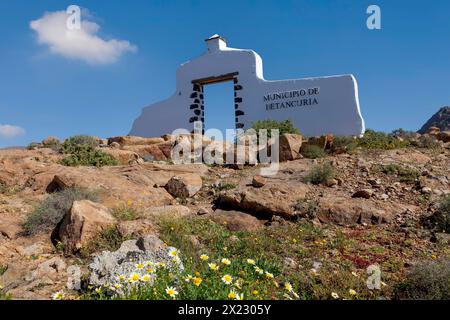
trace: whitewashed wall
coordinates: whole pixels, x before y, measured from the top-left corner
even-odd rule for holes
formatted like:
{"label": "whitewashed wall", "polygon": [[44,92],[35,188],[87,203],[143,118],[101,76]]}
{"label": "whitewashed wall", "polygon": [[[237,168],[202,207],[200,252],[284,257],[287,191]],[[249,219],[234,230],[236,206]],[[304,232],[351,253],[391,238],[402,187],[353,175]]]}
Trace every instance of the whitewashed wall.
{"label": "whitewashed wall", "polygon": [[[130,135],[148,137],[159,136],[180,128],[192,130],[194,120],[202,120],[203,116],[204,100],[201,92],[196,92],[201,86],[194,87],[193,80],[204,79],[226,75],[233,76],[235,88],[236,127],[248,129],[254,121],[267,119],[280,120],[291,119],[303,134],[310,136],[331,133],[338,135],[362,135],[365,130],[364,121],[360,111],[357,81],[352,75],[345,75],[292,80],[270,81],[265,80],[263,76],[263,66],[261,57],[254,51],[228,48],[224,40],[217,36],[212,36],[207,42],[208,51],[198,58],[181,65],[177,72],[177,83],[176,92],[168,99],[144,108],[141,115],[134,122]],[[305,99],[312,103],[301,106]],[[268,98],[274,99],[267,102]]]}

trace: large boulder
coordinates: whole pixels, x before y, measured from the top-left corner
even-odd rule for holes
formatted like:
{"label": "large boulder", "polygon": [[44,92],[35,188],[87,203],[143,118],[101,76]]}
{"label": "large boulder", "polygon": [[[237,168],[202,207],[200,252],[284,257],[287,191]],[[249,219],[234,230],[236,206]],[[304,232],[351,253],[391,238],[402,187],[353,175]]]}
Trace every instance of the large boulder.
{"label": "large boulder", "polygon": [[298,134],[282,134],[279,139],[279,161],[282,162],[294,160],[302,158],[300,151],[302,144],[302,136]]}
{"label": "large boulder", "polygon": [[202,187],[202,181],[201,177],[197,174],[183,174],[172,177],[168,182],[165,187],[168,192],[175,197],[182,198],[188,198],[194,196]]}
{"label": "large boulder", "polygon": [[106,207],[100,204],[87,200],[82,200],[80,201],[74,201],[70,211],[64,218],[59,229],[59,238],[63,244],[65,252],[76,252],[85,247],[102,231],[117,224],[116,219],[111,215]]}
{"label": "large boulder", "polygon": [[295,204],[298,199],[305,198],[309,188],[306,184],[300,183],[268,183],[260,188],[255,188],[244,184],[233,190],[227,191],[220,194],[218,203],[221,208],[248,212],[262,218],[266,218],[274,215],[289,219],[295,216]]}
{"label": "large boulder", "polygon": [[109,154],[121,164],[123,165],[127,165],[134,164],[139,162],[140,156],[135,152],[127,150],[116,149],[112,148],[101,148],[100,150],[104,152]]}
{"label": "large boulder", "polygon": [[235,211],[225,211],[218,208],[210,217],[213,221],[221,225],[225,226],[228,230],[233,231],[243,231],[252,232],[257,231],[263,228],[263,223],[255,217],[249,214],[241,212]]}
{"label": "large boulder", "polygon": [[319,199],[319,207],[317,213],[317,217],[321,222],[328,223],[334,223],[340,225],[348,226],[360,224],[379,224],[391,222],[395,216],[404,214],[406,212],[414,212],[418,210],[415,206],[405,205],[369,199],[354,198],[350,198],[330,193]]}
{"label": "large boulder", "polygon": [[[160,144],[144,145],[128,145],[123,147],[123,149],[137,154],[141,157],[148,161],[167,161],[170,157],[170,149],[171,143],[164,142]],[[167,150],[169,147],[169,151]]]}

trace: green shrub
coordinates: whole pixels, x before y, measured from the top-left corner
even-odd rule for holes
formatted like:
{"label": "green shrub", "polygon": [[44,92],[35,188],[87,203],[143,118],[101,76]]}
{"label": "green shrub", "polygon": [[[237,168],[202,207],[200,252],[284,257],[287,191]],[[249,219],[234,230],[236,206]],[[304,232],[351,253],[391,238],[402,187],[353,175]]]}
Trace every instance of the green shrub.
{"label": "green shrub", "polygon": [[358,141],[354,137],[346,136],[335,136],[333,140],[333,150],[336,151],[351,153],[358,147]]}
{"label": "green shrub", "polygon": [[109,154],[97,149],[99,143],[95,137],[79,135],[66,139],[59,149],[60,153],[70,155],[60,161],[61,164],[67,166],[94,166],[98,167],[107,166],[114,166],[119,164],[115,158]]}
{"label": "green shrub", "polygon": [[34,142],[30,143],[27,147],[27,150],[33,150],[38,148],[42,145],[41,144],[36,142]]}
{"label": "green shrub", "polygon": [[99,144],[96,138],[91,136],[82,135],[78,135],[69,138],[65,140],[63,144],[61,145],[60,152],[64,154],[73,154],[78,152],[80,146],[88,146],[94,149],[99,146]]}
{"label": "green shrub", "polygon": [[407,141],[401,140],[397,138],[391,134],[387,134],[383,132],[378,132],[370,129],[365,132],[364,137],[358,139],[358,145],[366,149],[380,149],[387,150],[407,147],[411,144]]}
{"label": "green shrub", "polygon": [[219,192],[221,191],[225,191],[235,189],[236,187],[236,185],[232,183],[224,182],[220,182],[222,183],[216,184],[214,185],[214,189]]}
{"label": "green shrub", "polygon": [[114,166],[119,164],[117,160],[113,156],[95,148],[89,145],[78,145],[71,148],[72,154],[60,161],[61,164],[67,166],[94,166],[98,167],[107,166]]}
{"label": "green shrub", "polygon": [[450,259],[447,258],[436,261],[423,262],[415,266],[407,276],[403,283],[399,284],[396,289],[396,297],[402,299],[425,300],[450,300]]}
{"label": "green shrub", "polygon": [[324,149],[316,145],[304,145],[301,150],[301,154],[306,158],[311,159],[315,159],[324,157],[328,154],[324,151]]}
{"label": "green shrub", "polygon": [[293,124],[291,120],[280,121],[270,120],[261,120],[252,123],[252,128],[257,131],[256,132],[258,137],[259,137],[259,130],[263,129],[267,129],[267,134],[268,138],[271,138],[271,132],[270,130],[274,129],[278,129],[279,131],[279,135],[286,134],[300,134],[300,132]]}
{"label": "green shrub", "polygon": [[411,141],[417,138],[418,134],[416,132],[412,131],[405,130],[401,128],[395,130],[393,130],[391,134],[392,136],[406,140]]}
{"label": "green shrub", "polygon": [[4,276],[2,275],[7,271],[8,267],[7,265],[0,265],[0,276]]}
{"label": "green shrub", "polygon": [[420,148],[433,149],[437,149],[441,148],[441,144],[439,142],[435,137],[427,135],[423,135],[418,138],[417,142],[415,142],[415,145]]}
{"label": "green shrub", "polygon": [[2,181],[0,181],[0,194],[9,195],[13,195],[20,191],[20,187],[18,186],[9,186],[5,183]]}
{"label": "green shrub", "polygon": [[123,242],[132,239],[129,237],[124,237],[117,228],[118,227],[114,226],[105,229],[101,232],[91,241],[87,247],[83,248],[80,252],[81,257],[88,258],[92,253],[104,251],[114,251],[118,250]]}
{"label": "green shrub", "polygon": [[49,195],[44,201],[40,203],[28,217],[24,225],[24,230],[27,235],[31,235],[46,231],[51,231],[60,223],[64,216],[70,209],[74,201],[81,200],[86,200],[97,201],[97,194],[94,192],[78,188],[69,188],[62,191]]}
{"label": "green shrub", "polygon": [[398,176],[400,181],[406,183],[413,183],[417,180],[419,176],[419,172],[414,169],[406,167],[396,164],[389,164],[387,165],[377,165],[372,169],[376,172],[381,172],[387,175],[394,175]]}
{"label": "green shrub", "polygon": [[130,201],[129,203],[121,205],[117,207],[112,210],[112,214],[119,220],[126,221],[130,221],[138,219],[141,214],[139,209],[136,205],[135,207]]}
{"label": "green shrub", "polygon": [[314,166],[305,178],[305,182],[310,183],[317,185],[319,184],[323,184],[332,179],[335,177],[335,173],[333,167],[328,163],[324,163],[326,164],[318,165]]}

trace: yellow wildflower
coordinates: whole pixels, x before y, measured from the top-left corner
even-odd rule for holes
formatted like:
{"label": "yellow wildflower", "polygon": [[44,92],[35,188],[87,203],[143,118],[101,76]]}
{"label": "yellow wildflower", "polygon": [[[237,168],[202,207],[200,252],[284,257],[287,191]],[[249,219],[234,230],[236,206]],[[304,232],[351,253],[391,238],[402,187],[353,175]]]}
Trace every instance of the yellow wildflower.
{"label": "yellow wildflower", "polygon": [[151,279],[152,278],[148,275],[144,275],[143,277],[142,275],[141,281],[145,282],[149,282]]}
{"label": "yellow wildflower", "polygon": [[333,292],[332,291],[331,296],[335,299],[339,299],[339,295],[337,293]]}
{"label": "yellow wildflower", "polygon": [[53,300],[63,300],[64,298],[64,293],[60,291],[59,291],[55,293],[52,297]]}
{"label": "yellow wildflower", "polygon": [[143,263],[139,263],[135,265],[135,266],[137,270],[142,270],[144,268],[144,264]]}
{"label": "yellow wildflower", "polygon": [[171,248],[168,253],[170,257],[178,257],[178,250],[174,248]]}
{"label": "yellow wildflower", "polygon": [[175,298],[178,293],[178,292],[175,287],[167,287],[165,291],[166,291],[166,295],[167,293],[171,298]]}
{"label": "yellow wildflower", "polygon": [[228,298],[231,299],[236,299],[237,295],[237,294],[236,292],[232,290],[228,295]]}
{"label": "yellow wildflower", "polygon": [[213,263],[209,263],[208,265],[211,270],[217,271],[219,268],[219,266],[217,264]]}
{"label": "yellow wildflower", "polygon": [[251,265],[255,265],[256,264],[255,260],[251,259],[247,259],[247,264]]}
{"label": "yellow wildflower", "polygon": [[226,274],[226,275],[223,276],[222,279],[223,282],[228,285],[232,283],[233,279],[231,275]]}
{"label": "yellow wildflower", "polygon": [[227,265],[227,266],[231,264],[231,261],[229,259],[225,258],[224,257],[221,261],[222,264]]}
{"label": "yellow wildflower", "polygon": [[260,268],[257,266],[254,267],[256,273],[260,274],[261,275],[265,272]]}
{"label": "yellow wildflower", "polygon": [[202,279],[198,277],[196,277],[192,279],[193,284],[198,287],[202,283]]}
{"label": "yellow wildflower", "polygon": [[200,257],[201,260],[203,261],[207,261],[209,258],[209,256],[205,254],[202,254]]}
{"label": "yellow wildflower", "polygon": [[273,279],[274,277],[274,275],[273,274],[266,271],[265,274],[268,279]]}
{"label": "yellow wildflower", "polygon": [[129,277],[129,281],[132,283],[138,282],[140,279],[140,275],[136,273],[134,273]]}
{"label": "yellow wildflower", "polygon": [[349,290],[349,294],[353,296],[357,294],[357,292],[355,290],[351,289]]}
{"label": "yellow wildflower", "polygon": [[287,291],[291,292],[293,291],[293,287],[292,286],[289,282],[285,282],[284,287]]}

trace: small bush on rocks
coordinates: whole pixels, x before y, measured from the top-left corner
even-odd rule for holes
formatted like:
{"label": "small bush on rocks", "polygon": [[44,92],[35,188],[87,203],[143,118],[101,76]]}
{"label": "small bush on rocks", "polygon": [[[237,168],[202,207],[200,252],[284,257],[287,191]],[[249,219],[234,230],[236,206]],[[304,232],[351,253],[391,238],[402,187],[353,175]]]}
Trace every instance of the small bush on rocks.
{"label": "small bush on rocks", "polygon": [[91,254],[96,252],[109,251],[113,252],[119,249],[121,245],[124,241],[130,240],[132,238],[122,236],[122,235],[116,226],[107,228],[100,233],[91,241],[87,247],[82,249],[80,252],[81,257],[86,258],[90,257]]}
{"label": "small bush on rocks", "polygon": [[267,129],[268,130],[267,134],[269,139],[271,136],[271,132],[270,130],[274,129],[278,129],[279,131],[280,136],[284,134],[300,134],[300,132],[293,124],[291,120],[280,121],[270,120],[260,120],[262,121],[257,121],[252,124],[252,128],[256,130],[258,136],[259,130],[263,129]]}
{"label": "small bush on rocks", "polygon": [[397,286],[396,291],[397,298],[403,299],[424,300],[446,300],[450,299],[450,258],[446,258],[438,261],[423,262],[415,266],[407,276],[404,282]]}
{"label": "small bush on rocks", "polygon": [[302,148],[301,153],[305,158],[312,159],[322,158],[326,156],[327,155],[325,151],[321,147],[314,145],[306,145]]}
{"label": "small bush on rocks", "polygon": [[439,142],[435,137],[427,135],[423,135],[418,138],[417,142],[415,142],[415,145],[420,148],[433,149],[437,149],[441,148],[441,144]]}
{"label": "small bush on rocks", "polygon": [[95,148],[99,146],[99,144],[96,138],[91,136],[82,135],[78,135],[69,138],[65,140],[61,147],[60,152],[64,154],[71,154],[75,153],[79,150],[78,146],[89,146],[93,148]]}
{"label": "small bush on rocks", "polygon": [[364,137],[358,139],[358,145],[363,148],[368,149],[380,149],[387,150],[407,147],[411,144],[409,142],[402,139],[399,139],[392,134],[387,134],[383,132],[378,132],[370,129],[365,132]]}
{"label": "small bush on rocks", "polygon": [[335,136],[333,140],[333,150],[336,151],[351,153],[358,147],[358,143],[356,139],[354,137],[344,136]]}
{"label": "small bush on rocks", "polygon": [[378,165],[374,166],[373,170],[376,172],[381,172],[387,175],[395,175],[399,177],[401,182],[408,183],[413,183],[417,180],[419,176],[419,172],[414,169],[405,167],[397,164],[390,164],[386,165]]}
{"label": "small bush on rocks", "polygon": [[327,163],[323,164],[314,166],[305,178],[305,182],[310,183],[317,185],[319,184],[323,184],[332,179],[335,177],[335,173],[333,168],[331,164]]}
{"label": "small bush on rocks", "polygon": [[119,220],[125,221],[129,221],[138,219],[141,214],[140,209],[138,205],[134,205],[130,200],[128,203],[120,205],[114,209],[113,208],[112,214]]}
{"label": "small bush on rocks", "polygon": [[79,145],[72,148],[72,154],[65,158],[59,162],[63,165],[68,166],[93,166],[97,167],[108,166],[114,166],[119,164],[117,160],[112,156],[100,150],[98,150],[88,145]]}
{"label": "small bush on rocks", "polygon": [[69,188],[62,191],[49,195],[42,203],[38,205],[27,219],[24,225],[24,230],[27,235],[31,235],[46,231],[51,231],[60,223],[64,216],[70,209],[74,201],[81,200],[87,200],[96,201],[98,197],[96,193],[88,190],[77,188]]}
{"label": "small bush on rocks", "polygon": [[68,154],[69,156],[60,161],[61,164],[67,166],[94,166],[98,167],[107,166],[114,166],[119,164],[115,158],[109,154],[97,149],[99,143],[95,137],[79,135],[66,139],[59,150],[63,154]]}

